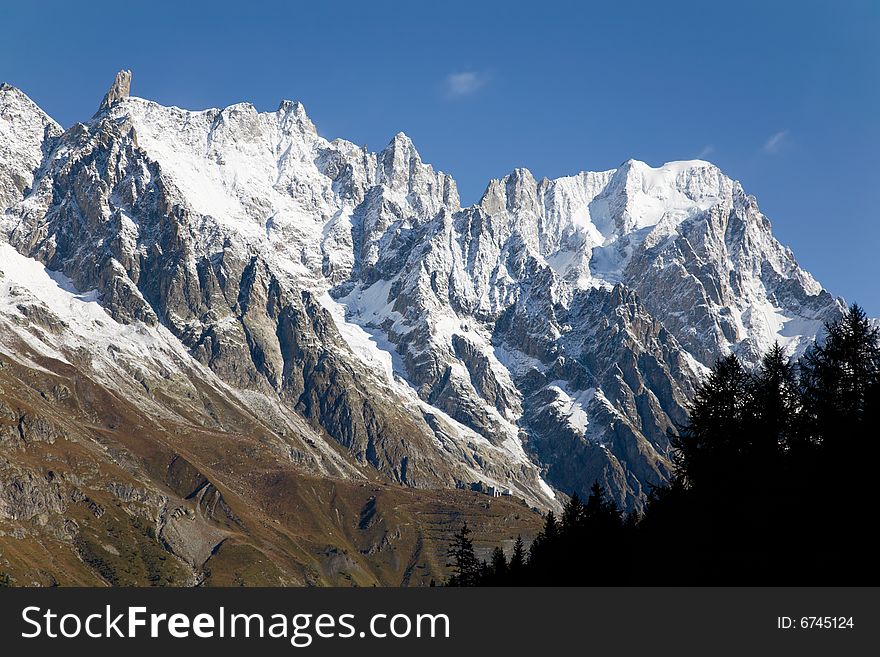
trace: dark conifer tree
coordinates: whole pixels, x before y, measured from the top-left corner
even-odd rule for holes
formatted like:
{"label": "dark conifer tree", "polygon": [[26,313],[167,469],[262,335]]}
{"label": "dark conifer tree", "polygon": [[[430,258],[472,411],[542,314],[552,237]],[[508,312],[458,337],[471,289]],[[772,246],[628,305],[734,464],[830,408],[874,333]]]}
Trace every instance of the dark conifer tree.
{"label": "dark conifer tree", "polygon": [[545,524],[543,530],[543,538],[546,543],[552,544],[557,540],[559,532],[558,524],[555,515],[551,509],[545,519]]}
{"label": "dark conifer tree", "polygon": [[543,529],[538,534],[530,547],[527,571],[530,578],[536,583],[550,584],[555,578],[555,570],[559,564],[556,553],[559,547],[559,526],[554,513],[551,509],[546,515]]}
{"label": "dark conifer tree", "polygon": [[845,440],[853,436],[853,428],[865,418],[869,394],[880,376],[880,329],[872,325],[861,308],[854,304],[841,320],[827,325],[825,340],[813,345],[806,353],[799,365],[805,411],[809,418],[810,437],[817,442],[833,441],[837,438]]}
{"label": "dark conifer tree", "polygon": [[465,522],[455,535],[447,553],[452,561],[447,565],[451,568],[453,573],[448,583],[451,586],[474,586],[478,584],[481,576],[481,564],[475,555],[472,541],[470,537],[471,531]]}
{"label": "dark conifer tree", "polygon": [[714,573],[736,570],[738,556],[751,534],[745,536],[739,523],[754,497],[751,492],[755,471],[752,411],[754,404],[754,380],[734,354],[718,361],[705,381],[698,387],[691,405],[689,420],[671,440],[676,451],[673,456],[676,465],[674,494],[667,500],[665,524],[676,527],[680,533],[672,534],[665,527],[661,532],[670,543],[669,548],[686,569],[702,578],[712,577]]}
{"label": "dark conifer tree", "polygon": [[705,382],[698,387],[691,405],[689,420],[671,440],[676,452],[674,456],[678,474],[687,486],[705,486],[722,487],[730,485],[730,476],[736,472],[743,461],[748,410],[752,392],[752,380],[734,354],[718,361]]}
{"label": "dark conifer tree", "polygon": [[584,522],[588,529],[597,532],[609,532],[622,527],[622,518],[619,510],[615,504],[607,497],[605,489],[598,482],[594,482],[586,505],[583,512]]}
{"label": "dark conifer tree", "polygon": [[512,585],[519,585],[523,583],[525,563],[526,563],[526,554],[524,544],[521,535],[518,534],[511,557],[508,569],[509,573],[509,580]]}
{"label": "dark conifer tree", "polygon": [[582,516],[584,512],[584,506],[576,492],[574,492],[564,508],[561,520],[562,527],[564,532],[575,530],[582,522]]}
{"label": "dark conifer tree", "polygon": [[495,547],[493,551],[489,568],[490,573],[489,576],[490,582],[495,585],[503,585],[508,583],[509,572],[509,568],[505,553],[501,547]]}
{"label": "dark conifer tree", "polygon": [[764,462],[767,467],[778,464],[778,458],[781,453],[791,448],[796,441],[797,422],[800,409],[800,397],[794,367],[777,341],[764,356],[754,378],[750,412],[752,425],[749,429],[751,436],[751,457]]}

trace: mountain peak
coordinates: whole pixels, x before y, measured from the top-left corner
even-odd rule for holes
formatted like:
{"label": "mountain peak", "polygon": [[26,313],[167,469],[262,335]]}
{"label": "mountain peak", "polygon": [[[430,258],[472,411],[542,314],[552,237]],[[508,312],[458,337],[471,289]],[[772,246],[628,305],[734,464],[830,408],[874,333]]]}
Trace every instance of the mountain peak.
{"label": "mountain peak", "polygon": [[25,99],[30,104],[37,108],[36,104],[19,88],[7,82],[2,82],[0,85],[0,91],[6,98],[6,102],[11,102],[11,98]]}
{"label": "mountain peak", "polygon": [[403,148],[414,149],[414,144],[408,135],[402,131],[398,131],[394,136],[389,143],[387,147],[392,149]]}
{"label": "mountain peak", "polygon": [[531,170],[525,167],[517,167],[505,178],[509,181],[525,181],[534,184],[536,180]]}
{"label": "mountain peak", "polygon": [[700,159],[676,160],[666,162],[656,167],[638,159],[630,158],[621,164],[619,169],[625,171],[648,171],[678,173],[689,170],[705,168],[717,168],[715,165],[708,161]]}
{"label": "mountain peak", "polygon": [[384,166],[389,172],[393,169],[409,170],[411,160],[415,160],[421,164],[421,159],[411,139],[403,132],[397,132],[380,154],[379,157]]}
{"label": "mountain peak", "polygon": [[289,113],[305,113],[305,109],[302,103],[299,101],[287,99],[282,99],[280,103],[277,111]]}
{"label": "mountain peak", "polygon": [[670,161],[655,167],[637,159],[629,159],[621,164],[614,172],[612,180],[612,188],[628,189],[628,193],[634,193],[638,190],[644,193],[655,190],[652,194],[659,194],[668,200],[677,195],[683,196],[680,200],[691,199],[686,203],[696,202],[700,199],[711,200],[724,194],[733,183],[718,167],[702,159]]}
{"label": "mountain peak", "polygon": [[298,127],[300,132],[304,133],[317,134],[317,130],[308,115],[303,104],[299,101],[284,99],[280,102],[277,113],[287,120],[293,121]]}
{"label": "mountain peak", "polygon": [[130,93],[130,89],[132,74],[130,70],[122,70],[117,73],[114,81],[110,88],[104,97],[98,111],[109,108],[115,103],[128,97]]}

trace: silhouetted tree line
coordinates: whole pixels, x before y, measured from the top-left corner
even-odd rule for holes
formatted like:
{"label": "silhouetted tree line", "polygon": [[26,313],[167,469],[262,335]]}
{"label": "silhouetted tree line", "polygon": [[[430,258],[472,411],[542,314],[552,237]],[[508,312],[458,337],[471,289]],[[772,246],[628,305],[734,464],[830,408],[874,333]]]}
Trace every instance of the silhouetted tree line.
{"label": "silhouetted tree line", "polygon": [[719,360],[695,394],[687,423],[673,432],[675,474],[668,486],[652,489],[642,516],[624,515],[597,483],[585,503],[574,494],[558,518],[551,511],[528,552],[519,539],[510,558],[498,547],[488,563],[476,558],[466,524],[456,536],[450,552],[453,586],[508,585],[737,584],[877,584],[879,580],[875,512],[880,448],[880,331],[870,323],[862,309],[854,304],[840,320],[827,325],[824,340],[814,343],[797,363],[791,362],[777,343],[752,373],[746,370],[735,355]]}

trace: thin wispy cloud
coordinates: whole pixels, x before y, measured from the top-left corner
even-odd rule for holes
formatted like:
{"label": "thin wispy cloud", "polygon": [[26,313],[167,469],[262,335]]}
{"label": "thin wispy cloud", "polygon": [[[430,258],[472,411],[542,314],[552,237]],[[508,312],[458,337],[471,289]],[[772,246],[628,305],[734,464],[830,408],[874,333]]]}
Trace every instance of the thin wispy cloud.
{"label": "thin wispy cloud", "polygon": [[763,151],[768,154],[774,154],[778,153],[784,142],[788,134],[788,130],[782,130],[771,136],[763,145]]}
{"label": "thin wispy cloud", "polygon": [[484,87],[488,80],[485,74],[473,71],[464,71],[448,74],[445,79],[444,84],[445,96],[449,99],[456,99],[472,95]]}
{"label": "thin wispy cloud", "polygon": [[697,155],[695,159],[703,159],[707,157],[715,152],[714,146],[710,145],[706,145]]}

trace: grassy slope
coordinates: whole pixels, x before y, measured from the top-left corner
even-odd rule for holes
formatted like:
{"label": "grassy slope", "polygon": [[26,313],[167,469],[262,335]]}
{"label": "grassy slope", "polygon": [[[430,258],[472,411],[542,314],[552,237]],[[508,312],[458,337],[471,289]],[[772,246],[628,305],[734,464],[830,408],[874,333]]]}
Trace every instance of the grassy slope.
{"label": "grassy slope", "polygon": [[[250,426],[228,402],[208,388],[203,393],[223,425],[240,427],[235,433],[197,425],[155,421],[64,363],[40,362],[49,372],[24,367],[5,357],[0,359],[0,488],[0,553],[0,569],[17,585],[182,585],[203,582],[207,585],[422,585],[445,576],[447,541],[465,519],[473,529],[477,550],[500,543],[511,544],[519,532],[528,540],[540,529],[541,517],[516,500],[494,499],[469,491],[407,489],[387,483],[368,468],[355,464],[365,476],[361,481],[336,479],[304,471],[269,447],[257,424]],[[52,427],[51,442],[21,436],[18,427],[22,416],[45,421]],[[195,545],[195,557],[175,542],[182,535],[186,545]]]}

